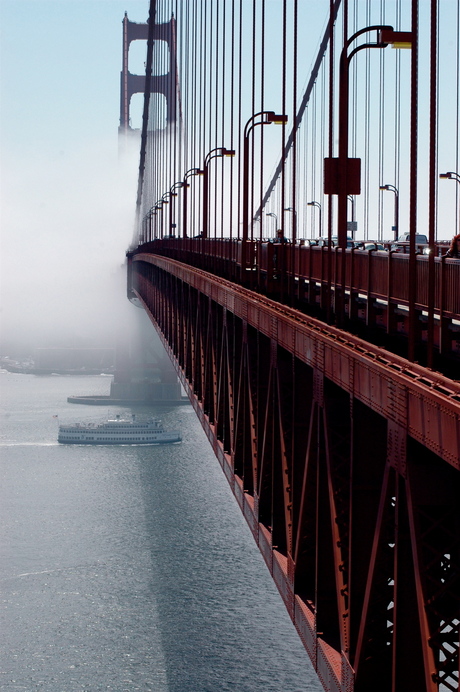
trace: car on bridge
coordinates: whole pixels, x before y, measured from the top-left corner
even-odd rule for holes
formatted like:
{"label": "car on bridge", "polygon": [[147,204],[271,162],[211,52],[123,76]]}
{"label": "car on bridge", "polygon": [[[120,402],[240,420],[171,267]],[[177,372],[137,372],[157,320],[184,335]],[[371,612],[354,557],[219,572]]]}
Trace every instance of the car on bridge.
{"label": "car on bridge", "polygon": [[363,243],[361,247],[356,249],[361,249],[367,251],[386,251],[387,249],[382,243],[373,241],[368,241]]}
{"label": "car on bridge", "polygon": [[[328,237],[321,237],[316,239],[316,245],[320,247],[326,247],[328,244]],[[355,242],[349,235],[347,238],[347,248],[355,247]],[[338,246],[338,236],[331,236],[331,246],[334,247]]]}
{"label": "car on bridge", "polygon": [[[406,232],[400,236],[397,241],[391,244],[390,249],[394,251],[405,253],[409,253],[410,243],[410,233]],[[424,249],[428,246],[428,240],[426,235],[420,234],[415,234],[415,240],[416,252],[423,253]]]}

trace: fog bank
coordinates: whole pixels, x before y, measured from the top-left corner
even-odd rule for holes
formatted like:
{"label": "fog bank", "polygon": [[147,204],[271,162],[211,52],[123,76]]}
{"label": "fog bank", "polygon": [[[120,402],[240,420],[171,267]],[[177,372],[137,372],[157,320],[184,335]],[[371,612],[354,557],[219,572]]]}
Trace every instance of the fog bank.
{"label": "fog bank", "polygon": [[0,293],[0,351],[4,355],[13,349],[30,350],[37,347],[67,347],[114,346],[118,331],[123,331],[135,308],[126,300],[126,281],[125,254],[133,235],[139,153],[139,141],[133,142],[123,155],[119,158],[116,138],[112,132],[110,142],[88,142],[85,148],[70,152],[60,151],[49,157],[39,156],[28,161],[26,167],[14,161],[2,161]]}

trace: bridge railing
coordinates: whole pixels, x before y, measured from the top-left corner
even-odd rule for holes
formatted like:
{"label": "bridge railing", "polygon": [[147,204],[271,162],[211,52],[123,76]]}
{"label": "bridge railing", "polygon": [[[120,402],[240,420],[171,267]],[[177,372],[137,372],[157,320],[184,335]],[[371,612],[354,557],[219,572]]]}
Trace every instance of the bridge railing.
{"label": "bridge railing", "polygon": [[[256,269],[265,277],[274,278],[282,271],[285,278],[292,275],[297,279],[322,283],[330,281],[333,285],[341,283],[341,263],[339,259],[342,249],[335,247],[331,248],[331,257],[329,261],[327,247],[253,241],[247,241],[246,252],[246,264],[249,274]],[[409,255],[404,253],[381,251],[370,252],[358,249],[346,249],[345,282],[347,291],[369,292],[373,298],[384,300],[390,299],[405,304],[409,301]],[[243,278],[242,265],[242,241],[225,238],[188,238],[179,239],[156,240],[138,247],[138,251],[163,255],[229,278]],[[455,318],[460,316],[460,264],[458,260],[441,257],[434,257],[434,308]],[[416,304],[421,309],[427,309],[429,304],[429,256],[418,254],[416,258],[417,276]]]}
{"label": "bridge railing", "polygon": [[[228,238],[187,238],[155,240],[139,246],[136,252],[151,253],[168,257],[229,280],[237,282],[277,300],[281,300],[301,308],[332,312],[336,309],[336,298],[344,286],[345,292],[344,302],[347,319],[403,337],[408,335],[408,309],[410,301],[410,254],[387,251],[366,251],[354,248],[345,250],[344,270],[345,277],[342,283],[342,249],[337,247],[330,248],[296,244],[247,240],[244,253],[242,241]],[[415,258],[415,309],[420,342],[426,341],[426,332],[429,312],[433,312],[434,326],[434,347],[441,352],[460,357],[460,264],[458,260],[441,257],[434,258],[430,282],[429,255],[417,254]],[[434,287],[430,301],[430,286]]]}

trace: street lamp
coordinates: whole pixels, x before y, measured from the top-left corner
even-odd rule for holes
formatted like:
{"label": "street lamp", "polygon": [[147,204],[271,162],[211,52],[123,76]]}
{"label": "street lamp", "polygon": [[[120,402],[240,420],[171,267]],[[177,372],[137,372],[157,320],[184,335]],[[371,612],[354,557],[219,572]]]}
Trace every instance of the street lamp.
{"label": "street lamp", "polygon": [[[155,238],[159,238],[163,236],[163,213],[161,216],[161,229],[159,229],[157,227],[158,224],[155,224]],[[162,198],[155,203],[154,208],[155,211],[163,211],[163,205],[168,202],[166,202]],[[157,214],[154,215],[158,216]]]}
{"label": "street lamp", "polygon": [[[348,154],[349,132],[349,68],[351,60],[359,51],[369,48],[384,48],[391,44],[396,48],[404,48],[411,47],[412,41],[412,33],[394,31],[393,27],[384,25],[377,25],[364,28],[355,33],[347,40],[340,57],[339,127],[339,154],[337,159],[325,159],[325,194],[338,194],[338,246],[346,249],[347,241],[347,203],[348,195],[360,194],[360,159],[349,158]],[[348,54],[348,48],[359,36],[372,31],[378,31],[377,43],[365,43],[356,47]]]}
{"label": "street lamp", "polygon": [[399,228],[399,194],[398,190],[395,186],[388,184],[380,185],[379,189],[383,191],[385,190],[393,192],[395,196],[394,211],[394,224],[392,228],[394,235],[394,240],[397,240],[398,236]]}
{"label": "street lamp", "polygon": [[278,228],[278,222],[277,215],[273,212],[270,212],[266,213],[266,217],[267,216],[275,218],[275,233]]}
{"label": "street lamp", "polygon": [[151,238],[149,239],[153,240],[157,239],[158,235],[157,230],[157,225],[158,211],[162,209],[162,206],[157,203],[155,203],[155,205],[151,208],[152,216],[156,218],[152,219]]}
{"label": "street lamp", "polygon": [[149,242],[153,240],[153,232],[152,234],[153,226],[153,216],[156,216],[156,210],[155,206],[152,206],[149,210],[145,218],[146,218],[147,226],[147,235],[146,240]]}
{"label": "street lamp", "polygon": [[[176,235],[174,231],[176,227],[175,218],[175,206],[172,202],[170,213],[170,233],[171,237]],[[170,189],[169,194],[172,199],[178,196],[175,190],[184,187],[184,182],[180,181],[173,184]]]}
{"label": "street lamp", "polygon": [[351,233],[352,238],[354,239],[354,235],[357,230],[357,225],[355,217],[355,199],[353,195],[348,195],[347,198],[349,202],[350,200],[351,206],[351,222],[347,222],[347,231],[349,230]]}
{"label": "street lamp", "polygon": [[[349,69],[352,58],[360,51],[369,48],[386,48],[390,43],[396,48],[410,48],[412,44],[412,33],[394,31],[393,27],[384,25],[376,25],[364,28],[353,34],[345,43],[340,56],[339,99],[339,133],[338,158],[329,158],[325,160],[325,181],[324,190],[326,194],[334,194],[338,195],[337,224],[338,245],[341,249],[341,284],[337,302],[337,320],[340,326],[343,321],[345,306],[345,281],[347,234],[347,215],[348,195],[360,194],[361,190],[360,178],[361,170],[361,160],[357,158],[350,158],[348,154],[349,142]],[[377,43],[365,43],[357,46],[348,54],[349,47],[359,36],[373,31],[377,32]]]}
{"label": "street lamp", "polygon": [[319,212],[319,237],[322,237],[322,208],[320,203],[316,201],[312,201],[307,203],[307,206],[312,206],[318,208]]}
{"label": "street lamp", "polygon": [[442,179],[452,179],[459,183],[460,185],[460,174],[451,171],[451,172],[442,173],[438,176]]}
{"label": "street lamp", "polygon": [[297,238],[297,211],[292,207],[288,207],[290,208],[285,208],[284,211],[292,212],[293,216],[294,222],[293,242],[295,242]]}
{"label": "street lamp", "polygon": [[[161,201],[163,205],[165,205],[169,204],[169,199],[168,199],[171,195],[172,194],[168,191],[162,195]],[[161,236],[163,240],[165,237],[164,231],[165,229],[163,223],[164,219],[164,215],[162,215],[162,216]]]}
{"label": "street lamp", "polygon": [[[262,111],[253,115],[247,122],[244,128],[243,139],[243,184],[242,207],[242,220],[243,224],[242,229],[242,270],[246,270],[246,248],[249,232],[249,136],[251,132],[256,126],[274,123],[277,124],[283,124],[287,122],[289,116],[285,115],[277,114],[273,111]],[[264,118],[257,122],[253,122],[259,117]]]}
{"label": "street lamp", "polygon": [[211,160],[218,157],[228,156],[230,157],[235,155],[235,150],[229,150],[223,147],[219,147],[213,149],[206,155],[203,168],[204,179],[203,182],[203,224],[202,237],[207,239],[208,235],[208,166]]}
{"label": "street lamp", "polygon": [[188,206],[188,188],[191,186],[187,182],[188,178],[193,176],[200,175],[204,175],[204,171],[198,168],[192,168],[185,172],[183,183],[183,221],[182,234],[183,238],[187,238],[187,226],[188,220],[187,216]]}
{"label": "street lamp", "polygon": [[145,242],[148,242],[149,238],[149,234],[151,223],[151,216],[152,208],[144,215],[140,228],[139,237],[139,243],[141,244]]}

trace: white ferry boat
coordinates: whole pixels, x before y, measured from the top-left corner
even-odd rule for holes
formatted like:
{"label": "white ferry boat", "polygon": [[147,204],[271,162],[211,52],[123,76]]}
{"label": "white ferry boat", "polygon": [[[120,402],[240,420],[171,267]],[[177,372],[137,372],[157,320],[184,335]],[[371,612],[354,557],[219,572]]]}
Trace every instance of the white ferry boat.
{"label": "white ferry boat", "polygon": [[181,435],[179,431],[165,431],[161,421],[153,418],[145,422],[137,421],[133,414],[132,420],[124,420],[117,415],[115,419],[109,420],[101,424],[79,423],[72,425],[59,425],[58,442],[66,444],[95,444],[99,445],[122,444],[155,444],[176,443],[181,441]]}

